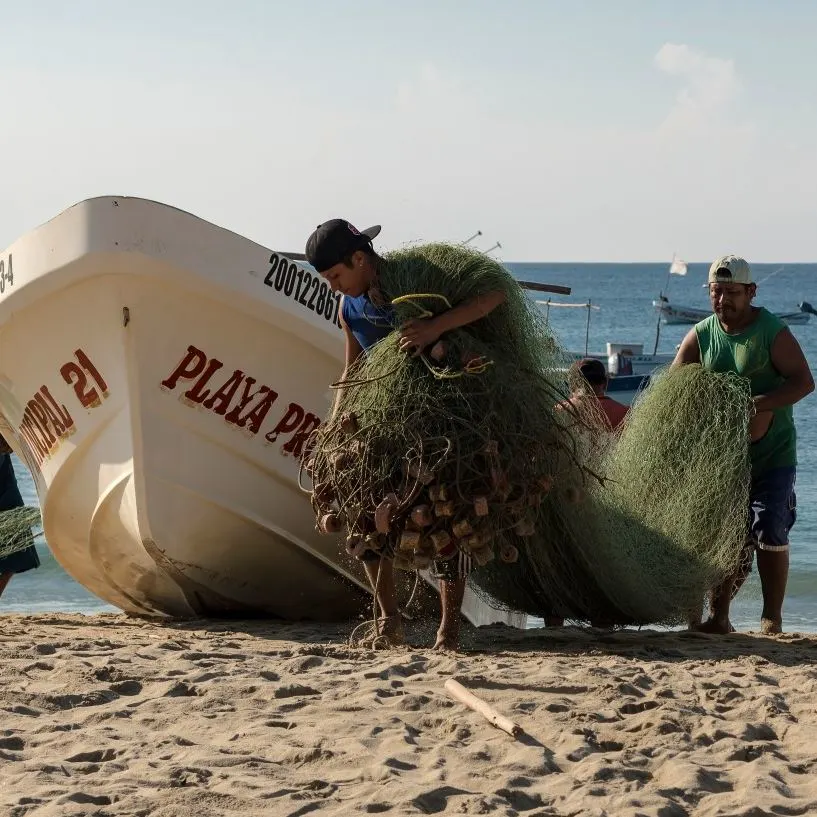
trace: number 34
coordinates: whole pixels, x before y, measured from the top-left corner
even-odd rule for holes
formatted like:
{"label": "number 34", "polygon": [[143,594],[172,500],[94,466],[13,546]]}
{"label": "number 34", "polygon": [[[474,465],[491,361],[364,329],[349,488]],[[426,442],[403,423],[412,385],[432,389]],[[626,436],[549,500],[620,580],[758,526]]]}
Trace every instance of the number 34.
{"label": "number 34", "polygon": [[7,284],[10,288],[14,282],[12,257],[10,254],[6,260],[0,258],[0,295],[4,292]]}

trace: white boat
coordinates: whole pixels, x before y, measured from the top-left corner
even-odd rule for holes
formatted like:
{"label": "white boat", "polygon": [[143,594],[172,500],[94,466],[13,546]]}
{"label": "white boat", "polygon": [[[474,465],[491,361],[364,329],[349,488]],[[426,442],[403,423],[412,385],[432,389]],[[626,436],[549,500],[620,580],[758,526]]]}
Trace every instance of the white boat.
{"label": "white boat", "polygon": [[607,342],[606,347],[606,355],[595,354],[585,355],[573,354],[576,358],[591,357],[601,360],[606,366],[609,377],[607,391],[611,397],[623,403],[630,404],[638,392],[648,384],[650,377],[656,370],[670,365],[674,359],[675,354],[644,354],[643,344]]}
{"label": "white boat", "polygon": [[[96,595],[130,614],[176,616],[264,614],[289,619],[345,619],[371,610],[371,593],[358,563],[344,556],[336,538],[317,535],[310,503],[296,483],[305,439],[329,409],[332,383],[342,370],[344,346],[338,320],[339,299],[306,265],[172,207],[138,198],[102,197],[80,202],[0,253],[0,431],[32,472],[41,506],[45,539],[64,570]],[[499,621],[523,626],[525,618],[493,610],[468,591],[463,613],[475,624]],[[434,593],[426,592],[428,604],[435,610]]]}
{"label": "white boat", "polygon": [[[590,320],[592,311],[600,309],[590,301],[576,303],[564,303],[549,298],[545,300],[536,300],[537,305],[544,308],[547,320],[551,308],[581,308],[587,310],[586,325],[586,352],[569,352],[574,361],[590,357],[599,360],[605,365],[609,378],[607,390],[611,397],[623,403],[630,404],[638,392],[648,384],[650,375],[658,368],[670,365],[676,355],[660,353],[644,354],[643,344],[636,343],[606,342],[606,354],[592,353],[588,352],[590,333]],[[570,292],[568,288],[564,288],[566,295]],[[526,281],[522,285],[531,286]]]}
{"label": "white boat", "polygon": [[[700,309],[684,306],[672,305],[666,298],[662,297],[652,303],[665,324],[695,324],[711,315],[711,310]],[[774,313],[788,325],[800,325],[808,323],[812,314],[817,314],[811,305],[805,301],[798,304],[798,311],[781,313]]]}

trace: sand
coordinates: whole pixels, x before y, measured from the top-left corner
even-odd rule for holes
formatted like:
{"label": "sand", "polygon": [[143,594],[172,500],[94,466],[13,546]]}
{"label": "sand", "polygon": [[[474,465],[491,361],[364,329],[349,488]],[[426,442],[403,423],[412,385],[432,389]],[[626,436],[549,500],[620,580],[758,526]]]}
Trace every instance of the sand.
{"label": "sand", "polygon": [[[648,632],[607,633],[580,629],[520,631],[498,626],[467,632],[462,654],[436,654],[428,648],[431,630],[410,633],[420,646],[381,652],[347,649],[348,626],[256,622],[155,624],[114,616],[8,616],[0,617],[0,814],[7,816],[117,815],[163,817],[209,817],[213,815],[485,814],[510,815],[797,815],[817,812],[817,639],[789,634],[772,638]],[[443,683],[452,676],[517,722],[526,732],[516,740],[447,696]]]}

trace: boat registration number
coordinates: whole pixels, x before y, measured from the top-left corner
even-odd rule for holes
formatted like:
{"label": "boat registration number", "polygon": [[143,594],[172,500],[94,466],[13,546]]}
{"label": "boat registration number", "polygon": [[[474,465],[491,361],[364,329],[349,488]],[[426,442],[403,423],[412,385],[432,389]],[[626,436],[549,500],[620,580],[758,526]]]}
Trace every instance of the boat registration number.
{"label": "boat registration number", "polygon": [[7,286],[9,287],[13,286],[14,280],[12,255],[10,254],[5,258],[0,258],[0,294],[4,293]]}
{"label": "boat registration number", "polygon": [[333,293],[327,283],[316,274],[294,263],[284,256],[272,253],[269,260],[270,266],[264,280],[264,284],[292,299],[309,310],[341,328],[339,317],[341,295],[337,293]]}

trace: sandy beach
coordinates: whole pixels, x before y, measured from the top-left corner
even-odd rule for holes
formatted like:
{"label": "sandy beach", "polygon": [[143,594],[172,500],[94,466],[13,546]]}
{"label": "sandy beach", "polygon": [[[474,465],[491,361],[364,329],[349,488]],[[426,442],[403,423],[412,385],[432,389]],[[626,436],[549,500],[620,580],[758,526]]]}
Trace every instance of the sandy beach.
{"label": "sandy beach", "polygon": [[[146,817],[384,813],[394,814],[605,815],[802,815],[817,811],[816,639],[791,634],[770,638],[747,635],[723,637],[653,631],[609,633],[579,629],[519,631],[499,626],[466,631],[463,654],[435,654],[426,646],[374,652],[346,647],[350,626],[253,622],[156,624],[114,615],[11,615],[1,618],[0,813],[12,817],[83,815]],[[453,677],[519,724],[525,733],[516,740],[448,696],[443,684]],[[430,629],[409,630],[415,644],[430,644]]]}

